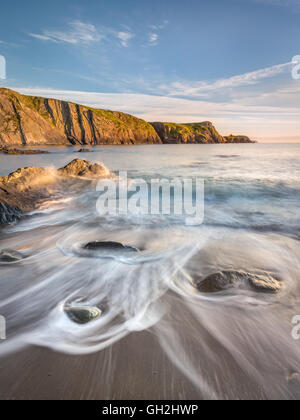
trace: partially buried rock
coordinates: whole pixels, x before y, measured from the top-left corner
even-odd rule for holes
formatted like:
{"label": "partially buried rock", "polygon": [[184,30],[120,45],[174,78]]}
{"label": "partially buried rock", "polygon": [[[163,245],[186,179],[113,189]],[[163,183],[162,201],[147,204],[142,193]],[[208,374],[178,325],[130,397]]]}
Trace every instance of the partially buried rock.
{"label": "partially buried rock", "polygon": [[197,288],[200,292],[207,293],[215,293],[227,290],[228,289],[241,286],[249,286],[257,291],[268,293],[275,293],[279,292],[281,288],[281,284],[278,280],[273,277],[268,273],[260,274],[253,274],[242,271],[222,271],[210,275],[203,280],[195,283]]}
{"label": "partially buried rock", "polygon": [[204,293],[215,293],[226,290],[226,289],[231,288],[241,282],[241,272],[236,272],[225,271],[216,273],[210,275],[200,282],[196,282],[196,286],[198,290]]}
{"label": "partially buried rock", "polygon": [[98,250],[107,251],[117,251],[134,252],[138,252],[138,249],[134,247],[122,244],[123,243],[113,242],[94,241],[89,243],[84,246],[84,249],[96,251]]}
{"label": "partially buried rock", "polygon": [[78,324],[86,324],[96,319],[101,315],[101,311],[98,308],[85,306],[72,307],[65,306],[64,311],[70,320]]}
{"label": "partially buried rock", "polygon": [[266,274],[260,275],[250,275],[249,273],[249,277],[248,279],[251,286],[258,291],[266,292],[275,293],[279,292],[281,288],[281,283],[276,279],[269,274],[267,272]]}
{"label": "partially buried rock", "polygon": [[10,263],[15,262],[22,261],[20,260],[24,259],[24,255],[19,252],[12,250],[6,249],[8,250],[1,250],[0,253],[0,262]]}

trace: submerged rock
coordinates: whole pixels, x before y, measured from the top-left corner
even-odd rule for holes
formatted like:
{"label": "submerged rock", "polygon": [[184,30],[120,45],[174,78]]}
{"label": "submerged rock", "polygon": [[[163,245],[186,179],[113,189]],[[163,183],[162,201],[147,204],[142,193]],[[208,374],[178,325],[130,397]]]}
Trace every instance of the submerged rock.
{"label": "submerged rock", "polygon": [[91,150],[86,148],[82,148],[80,149],[75,153],[90,153],[91,151]]}
{"label": "submerged rock", "polygon": [[38,150],[22,149],[13,148],[2,146],[0,146],[0,154],[13,155],[30,155],[45,154],[49,154],[50,152],[42,150]]}
{"label": "submerged rock", "polygon": [[111,242],[95,241],[87,244],[83,247],[84,249],[98,251],[96,250],[111,251],[119,251],[134,252],[138,252],[138,249],[134,247],[126,245],[116,242]]}
{"label": "submerged rock", "polygon": [[64,311],[70,320],[78,324],[86,324],[96,319],[101,315],[101,311],[98,308],[85,306],[77,307],[72,307],[64,306]]}
{"label": "submerged rock", "polygon": [[1,250],[0,253],[0,262],[8,262],[8,263],[12,262],[16,262],[21,260],[25,258],[24,255],[17,251],[16,251],[8,249],[6,250]]}
{"label": "submerged rock", "polygon": [[196,282],[196,286],[199,291],[205,293],[215,293],[223,291],[234,287],[243,286],[249,286],[257,291],[268,293],[275,293],[279,292],[281,288],[281,284],[278,280],[273,277],[268,273],[260,274],[255,274],[249,273],[242,271],[223,271],[209,275],[203,280]]}

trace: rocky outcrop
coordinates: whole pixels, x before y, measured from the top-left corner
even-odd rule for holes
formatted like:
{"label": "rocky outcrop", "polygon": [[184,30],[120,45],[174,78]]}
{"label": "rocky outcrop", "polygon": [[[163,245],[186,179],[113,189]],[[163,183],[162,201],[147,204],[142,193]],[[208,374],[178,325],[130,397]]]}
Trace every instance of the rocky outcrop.
{"label": "rocky outcrop", "polygon": [[229,136],[225,136],[226,142],[229,143],[256,143],[249,138],[249,137],[241,135],[231,135]]}
{"label": "rocky outcrop", "polygon": [[75,159],[67,165],[57,171],[60,176],[78,177],[99,178],[103,178],[111,176],[110,171],[106,167],[101,164],[94,164],[88,161],[79,159]]}
{"label": "rocky outcrop", "polygon": [[40,150],[20,149],[3,146],[0,145],[0,154],[13,155],[30,155],[45,154],[49,154],[49,152],[48,151]]}
{"label": "rocky outcrop", "polygon": [[88,161],[76,159],[64,167],[57,170],[53,169],[47,169],[34,167],[22,168],[5,177],[0,177],[0,224],[14,223],[21,218],[23,213],[32,211],[40,207],[43,202],[58,193],[76,187],[86,186],[86,183],[103,178],[107,178],[113,176],[106,167],[100,164],[94,164]]}
{"label": "rocky outcrop", "polygon": [[159,122],[153,122],[152,125],[164,144],[209,144],[232,143],[253,143],[250,139],[244,136],[236,136],[224,137],[219,134],[211,122],[207,122],[186,124],[165,123]]}
{"label": "rocky outcrop", "polygon": [[278,293],[281,289],[281,282],[274,277],[269,273],[255,274],[257,273],[249,273],[242,271],[223,271],[209,275],[205,279],[196,280],[195,285],[200,292],[205,293],[215,293],[234,288],[249,287],[259,292],[272,293]]}
{"label": "rocky outcrop", "polygon": [[0,145],[81,145],[122,144],[126,145],[135,144],[160,144],[161,140],[152,126],[145,121],[124,113],[95,109],[63,101],[38,97],[25,96],[8,89],[0,88]]}
{"label": "rocky outcrop", "polygon": [[150,123],[125,113],[116,112],[100,109],[96,109],[64,101],[23,95],[8,89],[0,88],[0,146],[55,145],[103,145],[107,144],[118,145],[176,143],[180,144],[191,143],[248,143],[252,141],[244,136],[232,136],[224,137],[219,134],[211,122],[206,122],[190,124],[163,123],[159,122]]}

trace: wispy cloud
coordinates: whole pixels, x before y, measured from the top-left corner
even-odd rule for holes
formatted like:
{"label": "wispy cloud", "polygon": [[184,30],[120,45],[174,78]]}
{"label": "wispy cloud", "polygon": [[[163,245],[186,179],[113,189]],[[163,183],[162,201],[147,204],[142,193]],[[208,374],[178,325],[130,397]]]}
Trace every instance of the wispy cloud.
{"label": "wispy cloud", "polygon": [[127,31],[127,32],[122,31],[124,32],[119,32],[117,33],[117,37],[120,41],[122,46],[126,48],[129,44],[129,41],[135,37],[136,36],[132,33]]}
{"label": "wispy cloud", "polygon": [[30,36],[36,39],[44,41],[48,41],[56,43],[65,43],[75,45],[90,44],[113,38],[119,41],[123,47],[128,47],[130,41],[135,35],[129,31],[117,31],[111,28],[103,27],[98,28],[93,24],[87,22],[83,22],[78,20],[75,20],[68,23],[68,27],[67,30],[44,30],[41,34],[33,33],[29,33]]}
{"label": "wispy cloud", "polygon": [[293,63],[290,62],[281,64],[247,73],[226,78],[211,82],[201,81],[192,82],[182,81],[175,82],[168,85],[164,84],[160,86],[161,91],[170,96],[199,97],[208,97],[211,92],[218,91],[223,91],[229,88],[238,88],[246,86],[254,85],[265,79],[268,79],[288,71],[290,70]]}
{"label": "wispy cloud", "polygon": [[148,33],[148,45],[153,46],[154,46],[158,45],[159,35],[160,37],[159,32],[165,28],[169,23],[169,21],[168,20],[164,20],[163,23],[154,25],[150,25],[151,30],[152,31]]}
{"label": "wispy cloud", "polygon": [[168,20],[164,20],[162,24],[152,25],[150,26],[152,30],[153,29],[155,31],[163,29],[169,24],[169,21]]}
{"label": "wispy cloud", "polygon": [[46,41],[69,43],[70,44],[79,44],[83,43],[86,44],[94,42],[99,41],[104,38],[104,35],[96,29],[96,28],[93,24],[82,22],[78,20],[69,22],[67,31],[51,30],[45,30],[42,34],[30,33],[29,35],[35,38]]}
{"label": "wispy cloud", "polygon": [[149,36],[149,44],[152,46],[156,46],[158,43],[159,35],[156,33],[150,33]]}

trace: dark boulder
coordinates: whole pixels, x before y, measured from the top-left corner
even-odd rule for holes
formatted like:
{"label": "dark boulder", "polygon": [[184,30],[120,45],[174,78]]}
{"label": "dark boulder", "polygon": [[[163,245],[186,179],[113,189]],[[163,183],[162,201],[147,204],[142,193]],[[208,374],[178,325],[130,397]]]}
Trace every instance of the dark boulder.
{"label": "dark boulder", "polygon": [[22,213],[21,210],[15,207],[12,207],[0,202],[0,225],[2,225],[14,223],[18,221],[22,217]]}
{"label": "dark boulder", "polygon": [[117,251],[134,252],[138,252],[138,249],[134,247],[126,245],[116,242],[111,242],[95,241],[87,244],[83,247],[84,249],[89,250],[96,251],[100,250],[105,251]]}
{"label": "dark boulder", "polygon": [[276,293],[280,291],[281,287],[281,282],[273,277],[269,273],[257,274],[249,273],[242,271],[223,271],[216,273],[212,274],[202,280],[195,281],[195,285],[200,292],[207,293],[215,293],[227,290],[236,287],[243,287],[247,286],[255,290],[260,292],[271,293]]}
{"label": "dark boulder", "polygon": [[86,324],[96,319],[101,316],[101,312],[98,308],[85,306],[77,307],[76,306],[72,307],[65,306],[64,311],[70,320],[78,324]]}

